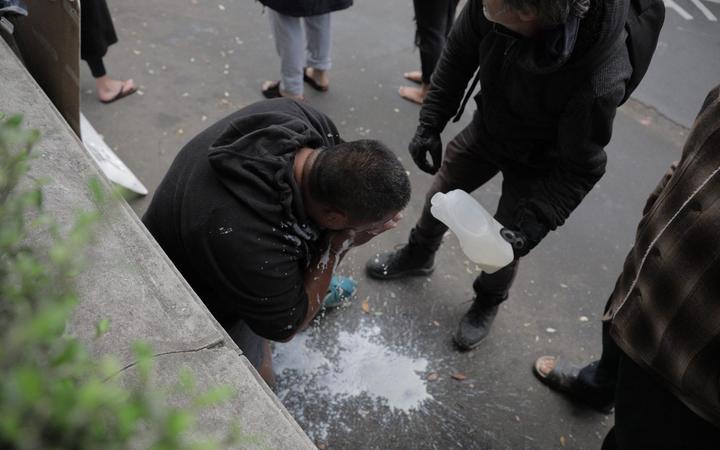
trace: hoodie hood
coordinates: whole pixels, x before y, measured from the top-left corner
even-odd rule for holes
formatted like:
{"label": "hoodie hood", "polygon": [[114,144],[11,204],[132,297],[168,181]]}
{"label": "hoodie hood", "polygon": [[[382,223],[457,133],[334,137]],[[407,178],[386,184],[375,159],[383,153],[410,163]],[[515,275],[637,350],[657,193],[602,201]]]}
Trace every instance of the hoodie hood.
{"label": "hoodie hood", "polygon": [[[307,106],[288,99],[277,99],[258,103],[250,107],[251,113],[233,120],[212,144],[208,156],[210,164],[220,181],[238,201],[257,211],[267,208],[280,208],[285,221],[306,240],[314,236],[302,236],[315,228],[305,212],[301,192],[294,178],[293,164],[296,151],[305,147],[316,149],[333,147],[341,141],[335,125],[324,115]],[[264,202],[255,202],[254,196],[259,199],[277,198],[277,204],[268,205]]]}
{"label": "hoodie hood", "polygon": [[594,65],[605,58],[611,51],[616,42],[620,39],[626,22],[630,0],[591,0],[590,7],[582,19],[571,15],[565,24],[543,31],[536,37],[531,39],[525,38],[519,39],[516,43],[515,55],[517,64],[524,69],[534,73],[543,74],[551,73],[562,68],[578,68],[589,65]]}

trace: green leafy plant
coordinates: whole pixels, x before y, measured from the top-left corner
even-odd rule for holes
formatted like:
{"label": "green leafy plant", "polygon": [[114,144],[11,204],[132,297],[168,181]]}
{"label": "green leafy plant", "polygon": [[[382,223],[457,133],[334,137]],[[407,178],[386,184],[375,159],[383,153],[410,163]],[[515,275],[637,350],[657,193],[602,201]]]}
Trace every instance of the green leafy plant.
{"label": "green leafy plant", "polygon": [[[199,394],[189,373],[181,373],[177,385],[163,388],[151,385],[153,351],[144,343],[135,343],[137,379],[126,388],[118,381],[119,365],[114,359],[93,359],[80,341],[65,334],[65,326],[78,300],[72,280],[83,268],[83,251],[102,216],[99,210],[77,212],[74,225],[62,227],[43,211],[42,180],[21,190],[31,159],[31,148],[40,136],[37,131],[24,129],[19,116],[0,118],[0,449],[107,449],[146,448],[155,450],[188,449],[209,449],[236,445],[242,442],[258,444],[258,440],[241,435],[237,429],[230,430],[224,440],[191,440],[189,436],[198,411],[233,396],[231,389],[220,387]],[[90,188],[98,205],[106,205],[109,200],[98,182],[92,182]],[[168,407],[167,396],[178,394],[187,399],[188,405]],[[106,319],[97,324],[98,339],[112,326]]]}

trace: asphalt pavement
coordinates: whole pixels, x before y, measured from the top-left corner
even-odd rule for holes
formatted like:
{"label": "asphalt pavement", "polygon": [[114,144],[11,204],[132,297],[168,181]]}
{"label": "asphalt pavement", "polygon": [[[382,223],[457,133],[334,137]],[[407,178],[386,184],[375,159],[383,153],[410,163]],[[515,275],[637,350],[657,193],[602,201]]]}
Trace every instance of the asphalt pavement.
{"label": "asphalt pavement", "polygon": [[[691,21],[670,10],[657,57],[637,95],[618,113],[608,153],[608,172],[561,229],[551,234],[523,261],[509,300],[503,304],[489,339],[469,354],[456,351],[450,337],[470,302],[472,281],[480,270],[462,254],[455,237],[449,234],[436,258],[437,269],[432,276],[391,282],[368,281],[363,272],[365,260],[404,242],[420,212],[431,178],[414,167],[405,148],[415,128],[419,108],[397,96],[403,72],[419,68],[418,52],[413,46],[414,25],[411,1],[364,0],[333,16],[333,66],[328,93],[306,92],[307,101],[333,118],[345,140],[369,137],[382,140],[394,149],[410,174],[414,194],[401,225],[348,255],[338,270],[359,280],[359,295],[351,304],[325,315],[308,331],[289,343],[275,345],[279,398],[319,447],[342,449],[597,449],[614,419],[563,399],[536,381],[529,370],[536,356],[559,353],[579,364],[600,356],[600,315],[632,241],[644,201],[672,161],[678,158],[687,127],[718,73],[718,25],[695,10]],[[113,149],[153,193],[180,147],[202,129],[238,108],[261,99],[260,82],[278,77],[279,65],[266,16],[258,2],[233,0],[155,0],[109,0],[121,43],[111,47],[105,62],[112,77],[134,77],[142,92],[112,105],[100,105],[92,95],[93,81],[86,67],[82,67],[83,111]],[[495,208],[500,190],[500,177],[474,194],[489,210]],[[445,143],[469,121],[473,107],[468,108],[460,123],[449,125],[443,135]],[[131,206],[140,215],[149,204],[150,197],[131,200]],[[700,0],[713,12],[720,17],[720,5]],[[696,6],[688,0],[685,9]]]}

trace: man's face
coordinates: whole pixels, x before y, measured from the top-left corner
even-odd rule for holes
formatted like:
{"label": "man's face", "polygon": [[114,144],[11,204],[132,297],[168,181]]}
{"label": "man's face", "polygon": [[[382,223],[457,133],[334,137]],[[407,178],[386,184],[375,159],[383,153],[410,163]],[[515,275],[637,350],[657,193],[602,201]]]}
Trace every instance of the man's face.
{"label": "man's face", "polygon": [[359,224],[351,227],[354,231],[358,233],[367,232],[378,231],[378,234],[386,229],[393,226],[400,220],[401,216],[399,212],[389,214],[385,217],[377,221]]}

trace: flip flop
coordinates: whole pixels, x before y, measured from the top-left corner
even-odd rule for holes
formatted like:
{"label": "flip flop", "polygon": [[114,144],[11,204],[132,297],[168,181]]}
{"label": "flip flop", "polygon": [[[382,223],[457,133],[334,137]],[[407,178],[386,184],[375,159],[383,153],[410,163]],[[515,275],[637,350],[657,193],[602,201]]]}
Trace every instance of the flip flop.
{"label": "flip flop", "polygon": [[[578,381],[581,368],[571,364],[558,357],[550,356],[541,356],[535,362],[533,369],[534,375],[544,384],[556,391],[566,394],[573,399],[581,401],[603,413],[608,414],[613,410],[614,404],[614,398],[602,398],[598,393],[594,393],[583,387]],[[552,360],[556,361],[553,368],[549,373],[544,373],[541,369],[545,362]]]}
{"label": "flip flop", "polygon": [[307,83],[314,89],[321,92],[327,92],[329,88],[329,86],[325,85],[326,86],[321,85],[318,83],[311,77],[307,75],[307,69],[309,68],[304,68],[303,71],[303,80]]}
{"label": "flip flop", "polygon": [[263,88],[261,88],[261,93],[265,98],[270,99],[282,97],[279,86],[280,86],[280,81],[275,81]]}
{"label": "flip flop", "polygon": [[[422,84],[422,75],[420,71],[412,71],[408,72],[404,72],[403,77],[407,80],[417,84]],[[419,79],[411,76],[415,74],[420,74],[420,78]]]}
{"label": "flip flop", "polygon": [[108,100],[100,100],[101,103],[107,104],[112,103],[118,100],[133,94],[139,89],[135,86],[127,90],[125,88],[130,80],[122,81],[121,88],[119,92],[112,98]]}
{"label": "flip flop", "polygon": [[[569,364],[558,357],[550,356],[540,356],[535,362],[533,368],[533,372],[538,379],[543,383],[549,386],[551,389],[563,392],[572,392],[576,380],[580,372],[580,368]],[[544,373],[541,369],[545,362],[552,360],[555,362],[553,369],[549,373]]]}

